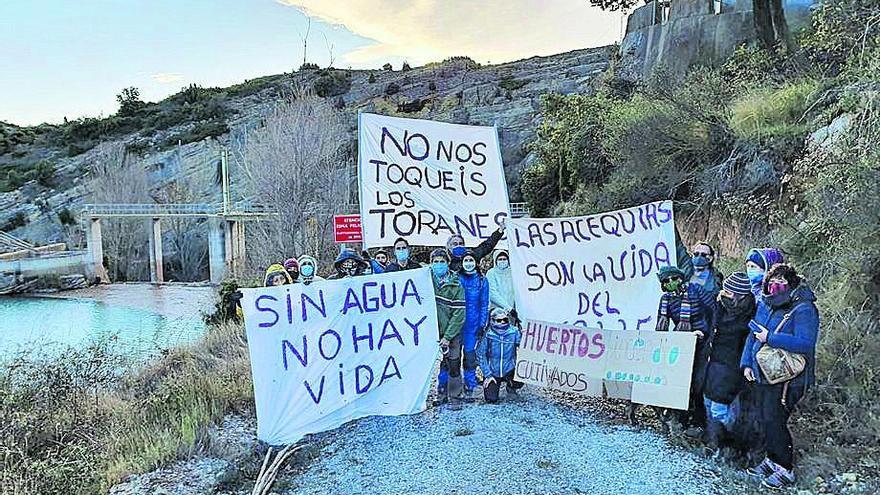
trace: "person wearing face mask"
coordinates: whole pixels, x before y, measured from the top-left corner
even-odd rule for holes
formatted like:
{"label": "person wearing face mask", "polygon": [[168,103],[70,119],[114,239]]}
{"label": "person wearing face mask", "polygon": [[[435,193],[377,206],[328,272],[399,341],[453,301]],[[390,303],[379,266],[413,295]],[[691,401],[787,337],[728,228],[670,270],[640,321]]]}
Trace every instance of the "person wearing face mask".
{"label": "person wearing face mask", "polygon": [[419,263],[412,259],[410,246],[407,240],[401,237],[396,240],[393,245],[393,255],[394,259],[385,267],[385,272],[391,272],[403,270],[410,270],[422,268],[422,264]]}
{"label": "person wearing face mask", "polygon": [[715,252],[713,247],[706,242],[698,242],[692,249],[691,261],[693,268],[693,274],[689,281],[700,286],[714,298],[717,298],[719,292],[720,292],[723,280],[723,275],[714,265]]}
{"label": "person wearing face mask", "polygon": [[749,322],[755,314],[756,304],[747,275],[737,271],[724,280],[721,290],[717,298],[718,302],[714,328],[708,338],[710,349],[704,389],[704,403],[707,415],[707,439],[711,448],[720,454],[721,449],[732,445],[730,436],[739,411],[739,404],[734,404],[744,384],[743,376],[739,369],[739,362],[749,331]]}
{"label": "person wearing face mask", "polygon": [[315,281],[325,280],[316,274],[317,268],[317,261],[314,257],[307,255],[303,255],[298,258],[298,263],[300,267],[300,276],[298,281],[307,285]]}
{"label": "person wearing face mask", "polygon": [[477,363],[476,347],[479,335],[487,325],[489,313],[489,285],[485,277],[480,272],[477,266],[477,259],[472,250],[467,250],[461,260],[461,268],[459,272],[459,277],[465,294],[466,310],[465,323],[462,330],[464,381],[463,401],[469,402],[474,399],[473,392],[477,385],[476,369]]}
{"label": "person wearing face mask", "polygon": [[[460,271],[463,257],[467,251],[463,237],[459,234],[452,234],[447,241],[447,249],[450,255],[450,268],[454,271]],[[471,251],[478,265],[481,259],[492,252],[492,251],[503,236],[506,226],[506,222],[502,219],[499,225],[498,229]]]}
{"label": "person wearing face mask", "polygon": [[289,276],[283,265],[275,263],[269,266],[265,272],[264,283],[265,286],[276,286],[290,284],[292,281]]}
{"label": "person wearing face mask", "polygon": [[329,279],[341,279],[363,275],[368,264],[353,250],[348,248],[343,248],[334,263],[335,273]]}
{"label": "person wearing face mask", "polygon": [[490,305],[494,308],[501,308],[508,312],[512,320],[516,320],[514,312],[515,305],[513,281],[509,263],[509,253],[505,250],[496,250],[493,257],[493,266],[487,273],[486,278],[489,284],[489,289]]}
{"label": "person wearing face mask", "polygon": [[361,254],[362,259],[368,264],[368,271],[373,274],[380,274],[386,271],[388,259],[385,251],[381,249],[376,252],[375,256],[371,256],[368,250],[364,249]]}
{"label": "person wearing face mask", "polygon": [[747,255],[745,265],[747,274],[751,283],[752,291],[756,298],[760,297],[766,271],[775,264],[784,263],[784,258],[780,250],[773,248],[752,248]]}
{"label": "person wearing face mask", "polygon": [[433,403],[436,407],[448,402],[453,410],[461,409],[462,382],[461,369],[462,341],[462,328],[464,324],[466,308],[464,291],[457,274],[449,269],[449,256],[445,249],[435,249],[431,254],[431,268],[437,311],[438,330],[442,357],[438,379],[437,399]]}
{"label": "person wearing face mask", "polygon": [[514,374],[516,363],[516,352],[521,340],[521,331],[513,325],[507,310],[500,308],[494,308],[491,313],[489,326],[481,338],[477,350],[479,365],[483,375],[484,398],[488,404],[498,402],[501,383],[504,382],[508,397],[515,396],[522,383],[514,381]]}
{"label": "person wearing face mask", "polygon": [[715,307],[715,300],[699,285],[687,282],[686,274],[677,267],[665,266],[660,269],[658,275],[663,293],[658,310],[657,331],[668,331],[671,322],[674,326],[674,331],[691,332],[697,337],[692,374],[689,409],[679,413],[679,420],[684,428],[693,427],[687,433],[695,437],[705,425],[706,418],[702,392],[708,355],[707,341],[710,329],[714,327]]}
{"label": "person wearing face mask", "polygon": [[[760,420],[764,430],[764,449],[767,455],[760,464],[747,470],[749,475],[763,479],[762,484],[767,488],[781,489],[791,486],[795,483],[792,437],[787,425],[789,417],[797,403],[815,382],[815,351],[819,330],[819,316],[815,303],[816,297],[806,281],[801,279],[794,268],[785,264],[776,264],[769,269],[765,275],[755,317],[749,323],[751,332],[746,341],[740,363],[745,379],[755,384],[756,398],[760,406]],[[805,360],[805,367],[799,374],[782,383],[770,384],[759,365],[758,354],[763,346],[784,350],[802,356]]]}
{"label": "person wearing face mask", "polygon": [[285,261],[283,265],[289,276],[291,283],[298,283],[300,273],[299,268],[299,264],[296,258],[290,258]]}

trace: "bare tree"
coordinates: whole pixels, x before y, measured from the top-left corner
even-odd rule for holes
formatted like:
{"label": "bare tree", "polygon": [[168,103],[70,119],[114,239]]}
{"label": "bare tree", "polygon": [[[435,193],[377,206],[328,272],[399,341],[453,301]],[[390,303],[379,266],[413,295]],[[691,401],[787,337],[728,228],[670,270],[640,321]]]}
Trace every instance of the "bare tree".
{"label": "bare tree", "polygon": [[348,208],[352,168],[353,142],[344,114],[313,94],[300,89],[291,99],[278,103],[270,115],[266,117],[264,127],[256,130],[248,137],[245,162],[242,166],[250,194],[260,202],[277,209],[278,215],[267,221],[248,223],[248,251],[250,268],[262,267],[295,255],[310,254],[326,261],[335,255],[331,239],[332,215]]}
{"label": "bare tree", "polygon": [[[150,185],[149,176],[142,163],[132,160],[121,143],[104,143],[97,148],[87,163],[89,178],[87,183],[92,203],[154,203],[149,195]],[[104,251],[108,264],[107,269],[111,280],[143,280],[148,272],[147,224],[142,220],[115,219],[102,219]]]}
{"label": "bare tree", "polygon": [[[170,265],[170,275],[179,281],[198,281],[206,279],[208,249],[206,235],[206,228],[204,220],[184,217],[170,217],[163,219],[162,224],[164,236],[168,241],[170,249],[166,253],[166,264]],[[182,176],[162,190],[157,199],[158,203],[171,204],[186,204],[199,202],[195,188],[188,177]]]}
{"label": "bare tree", "polygon": [[308,38],[310,33],[311,23],[311,17],[307,15],[307,27],[305,35],[301,36],[303,43],[303,67],[307,62],[307,54]]}

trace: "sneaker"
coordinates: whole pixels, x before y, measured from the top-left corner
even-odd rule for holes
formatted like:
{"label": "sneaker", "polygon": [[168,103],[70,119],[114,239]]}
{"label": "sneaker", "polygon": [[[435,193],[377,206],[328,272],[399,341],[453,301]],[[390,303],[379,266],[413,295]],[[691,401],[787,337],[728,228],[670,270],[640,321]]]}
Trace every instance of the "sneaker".
{"label": "sneaker", "polygon": [[465,402],[474,402],[475,398],[474,399],[473,389],[465,388],[462,393],[461,401]]}
{"label": "sneaker", "polygon": [[687,437],[691,438],[698,439],[702,437],[704,432],[703,428],[698,426],[692,426],[687,428],[684,433]]}
{"label": "sneaker", "polygon": [[772,462],[766,457],[759,465],[746,469],[746,473],[750,476],[758,478],[766,478],[775,472]]}
{"label": "sneaker", "polygon": [[458,411],[462,409],[462,405],[460,401],[451,401],[453,402],[449,402],[449,409],[453,411]]}
{"label": "sneaker", "polygon": [[787,470],[781,467],[777,466],[773,473],[766,477],[762,482],[762,486],[775,490],[784,490],[794,485],[796,481],[796,478],[793,471]]}

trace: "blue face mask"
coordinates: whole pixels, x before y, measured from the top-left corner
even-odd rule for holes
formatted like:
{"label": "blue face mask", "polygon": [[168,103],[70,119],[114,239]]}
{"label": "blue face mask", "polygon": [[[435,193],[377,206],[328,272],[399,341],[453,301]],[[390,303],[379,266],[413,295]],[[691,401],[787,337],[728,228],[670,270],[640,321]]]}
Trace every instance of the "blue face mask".
{"label": "blue face mask", "polygon": [[692,262],[694,267],[699,270],[704,269],[710,265],[710,261],[707,257],[699,256],[692,257]]}
{"label": "blue face mask", "polygon": [[747,268],[747,275],[750,281],[754,285],[758,285],[763,282],[765,271],[758,268]]}
{"label": "blue face mask", "polygon": [[451,249],[451,253],[454,257],[459,258],[463,257],[466,253],[466,247],[464,246],[456,246]]}
{"label": "blue face mask", "polygon": [[440,278],[445,276],[448,272],[449,266],[447,262],[435,262],[431,265],[433,273],[436,277]]}
{"label": "blue face mask", "polygon": [[408,260],[410,254],[408,248],[404,249],[398,250],[395,250],[395,254],[396,258],[399,262],[404,263]]}
{"label": "blue face mask", "polygon": [[311,264],[306,264],[301,266],[301,273],[305,278],[311,277],[314,273],[314,268]]}

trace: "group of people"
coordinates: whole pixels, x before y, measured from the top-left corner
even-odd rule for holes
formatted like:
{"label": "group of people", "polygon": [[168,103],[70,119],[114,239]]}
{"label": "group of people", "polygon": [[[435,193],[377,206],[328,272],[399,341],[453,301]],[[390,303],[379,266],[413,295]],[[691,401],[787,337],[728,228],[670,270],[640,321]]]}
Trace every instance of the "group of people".
{"label": "group of people", "polygon": [[[508,252],[502,249],[493,254],[493,267],[484,274],[480,268],[480,261],[494,251],[506,228],[503,222],[496,231],[475,248],[466,248],[463,236],[455,234],[449,237],[446,247],[433,250],[430,254],[430,265],[435,291],[439,326],[438,330],[443,356],[439,372],[436,405],[449,404],[452,409],[461,409],[461,403],[475,400],[475,391],[479,385],[477,367],[481,369],[484,399],[491,403],[499,401],[501,384],[506,384],[505,391],[512,395],[523,385],[513,379],[517,348],[521,337],[517,321]],[[367,274],[419,269],[425,266],[412,258],[410,245],[406,239],[398,238],[393,244],[391,257],[385,250],[378,250],[371,256],[367,250],[359,254],[351,249],[342,249],[333,264],[334,272],[326,279],[339,279]],[[314,257],[306,255],[286,260],[283,264],[272,264],[266,271],[264,282],[266,286],[300,283],[306,284],[325,279],[317,274],[317,263]]]}
{"label": "group of people", "polygon": [[689,255],[679,241],[678,267],[663,267],[658,274],[663,294],[659,303],[656,331],[692,331],[697,338],[691,386],[690,407],[678,416],[684,426],[705,434],[710,446],[719,452],[726,447],[750,449],[756,430],[763,433],[761,446],[767,455],[759,464],[746,470],[750,475],[761,479],[766,488],[783,489],[795,483],[792,437],[786,424],[794,407],[815,381],[815,351],[819,329],[819,319],[813,291],[792,266],[785,263],[781,251],[773,248],[752,249],[746,255],[744,269],[725,277],[714,266],[715,249],[704,241],[694,245]]}
{"label": "group of people", "polygon": [[[676,266],[661,267],[658,276],[663,294],[658,304],[656,331],[693,332],[697,339],[692,375],[689,408],[677,416],[683,426],[704,436],[716,453],[727,447],[749,448],[753,438],[739,438],[737,424],[750,423],[762,430],[764,460],[747,471],[750,475],[761,478],[765,487],[783,489],[795,483],[792,438],[787,426],[790,413],[815,380],[815,353],[819,324],[814,293],[793,267],[784,263],[782,252],[773,248],[752,249],[746,256],[743,270],[724,277],[715,266],[715,250],[707,242],[699,242],[688,251],[678,240]],[[451,235],[445,247],[432,250],[429,260],[435,291],[442,359],[438,376],[436,406],[447,404],[455,411],[474,399],[479,382],[476,368],[481,369],[483,397],[487,403],[498,403],[502,384],[508,396],[515,396],[522,384],[514,379],[517,349],[521,338],[508,251],[495,250],[491,268],[484,275],[480,261],[492,253],[504,232],[504,224],[476,248],[467,248],[461,235]],[[331,279],[422,268],[422,264],[412,259],[410,245],[403,237],[393,243],[391,256],[382,249],[371,255],[344,248],[335,261]],[[266,273],[265,285],[312,282],[319,279],[315,257],[303,256],[270,266]]]}

